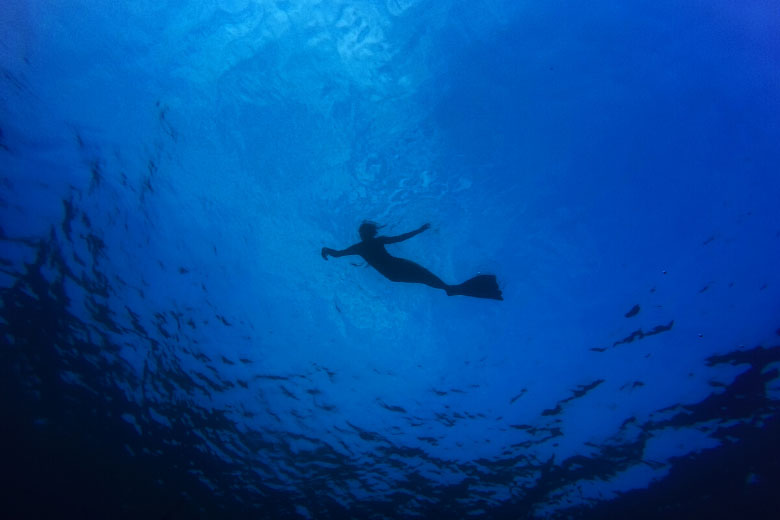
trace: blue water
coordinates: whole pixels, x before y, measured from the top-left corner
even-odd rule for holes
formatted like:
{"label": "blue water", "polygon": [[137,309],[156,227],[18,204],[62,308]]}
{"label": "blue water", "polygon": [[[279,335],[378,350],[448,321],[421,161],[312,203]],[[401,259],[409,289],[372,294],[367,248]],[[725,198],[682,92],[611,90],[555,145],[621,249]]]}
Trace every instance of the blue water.
{"label": "blue water", "polygon": [[[774,0],[613,2],[220,0],[197,2],[56,2],[6,0],[0,18],[0,311],[3,495],[1,506],[7,518],[740,518],[772,518],[780,505],[780,374],[780,10]],[[450,284],[487,272],[497,276],[505,301],[452,296],[423,285],[391,283],[357,257],[321,259],[321,247],[343,249],[358,241],[357,227],[366,218],[386,226],[380,232],[396,236],[431,222],[431,229],[387,250],[425,266]]]}

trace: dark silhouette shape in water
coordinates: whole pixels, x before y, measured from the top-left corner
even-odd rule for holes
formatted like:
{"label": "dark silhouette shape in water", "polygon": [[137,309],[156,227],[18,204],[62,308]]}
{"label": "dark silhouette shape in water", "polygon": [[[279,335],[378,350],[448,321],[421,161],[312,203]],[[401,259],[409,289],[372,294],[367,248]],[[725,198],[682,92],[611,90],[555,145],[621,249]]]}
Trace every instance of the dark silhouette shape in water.
{"label": "dark silhouette shape in water", "polygon": [[323,259],[327,260],[329,256],[338,257],[352,255],[359,255],[382,275],[394,282],[419,283],[443,290],[450,296],[459,295],[499,300],[503,300],[495,275],[478,275],[458,285],[448,285],[435,275],[423,267],[409,260],[392,256],[386,250],[384,246],[406,240],[428,229],[431,224],[425,224],[416,230],[396,236],[377,236],[378,225],[369,221],[364,221],[359,228],[359,233],[362,241],[343,250],[339,250],[323,247],[321,253]]}
{"label": "dark silhouette shape in water", "polygon": [[636,304],[624,315],[626,318],[630,318],[635,316],[639,313],[640,309],[640,304]]}

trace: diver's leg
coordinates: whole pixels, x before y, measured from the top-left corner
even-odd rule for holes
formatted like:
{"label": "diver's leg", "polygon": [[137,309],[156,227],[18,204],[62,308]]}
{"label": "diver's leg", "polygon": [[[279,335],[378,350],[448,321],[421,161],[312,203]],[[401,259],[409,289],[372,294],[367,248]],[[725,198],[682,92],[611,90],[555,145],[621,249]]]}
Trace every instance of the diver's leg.
{"label": "diver's leg", "polygon": [[395,281],[411,283],[419,283],[427,285],[431,287],[448,291],[450,286],[428,270],[416,263],[405,259],[397,259],[394,271]]}

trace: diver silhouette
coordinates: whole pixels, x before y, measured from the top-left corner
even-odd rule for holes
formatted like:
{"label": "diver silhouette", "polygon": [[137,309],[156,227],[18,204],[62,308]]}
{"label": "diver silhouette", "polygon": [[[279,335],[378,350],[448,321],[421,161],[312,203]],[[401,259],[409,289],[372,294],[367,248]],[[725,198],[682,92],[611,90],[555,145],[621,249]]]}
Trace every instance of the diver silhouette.
{"label": "diver silhouette", "polygon": [[430,228],[430,224],[425,224],[416,230],[396,236],[377,236],[378,226],[374,222],[364,221],[360,226],[358,231],[362,241],[343,250],[339,250],[323,247],[321,253],[323,259],[327,260],[329,256],[338,257],[352,255],[358,255],[381,274],[393,282],[420,283],[439,289],[445,290],[448,296],[459,295],[499,300],[503,300],[495,275],[478,275],[458,285],[448,285],[435,275],[423,267],[409,260],[392,256],[385,249],[384,245],[397,243],[408,239]]}

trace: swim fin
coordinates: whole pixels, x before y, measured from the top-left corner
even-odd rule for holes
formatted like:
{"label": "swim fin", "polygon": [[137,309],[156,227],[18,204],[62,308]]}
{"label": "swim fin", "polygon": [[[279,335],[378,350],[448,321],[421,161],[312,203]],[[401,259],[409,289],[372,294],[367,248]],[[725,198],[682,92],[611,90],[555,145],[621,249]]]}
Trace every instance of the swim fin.
{"label": "swim fin", "polygon": [[478,275],[460,284],[451,286],[447,290],[448,296],[459,295],[499,300],[503,300],[501,290],[499,289],[495,275]]}

